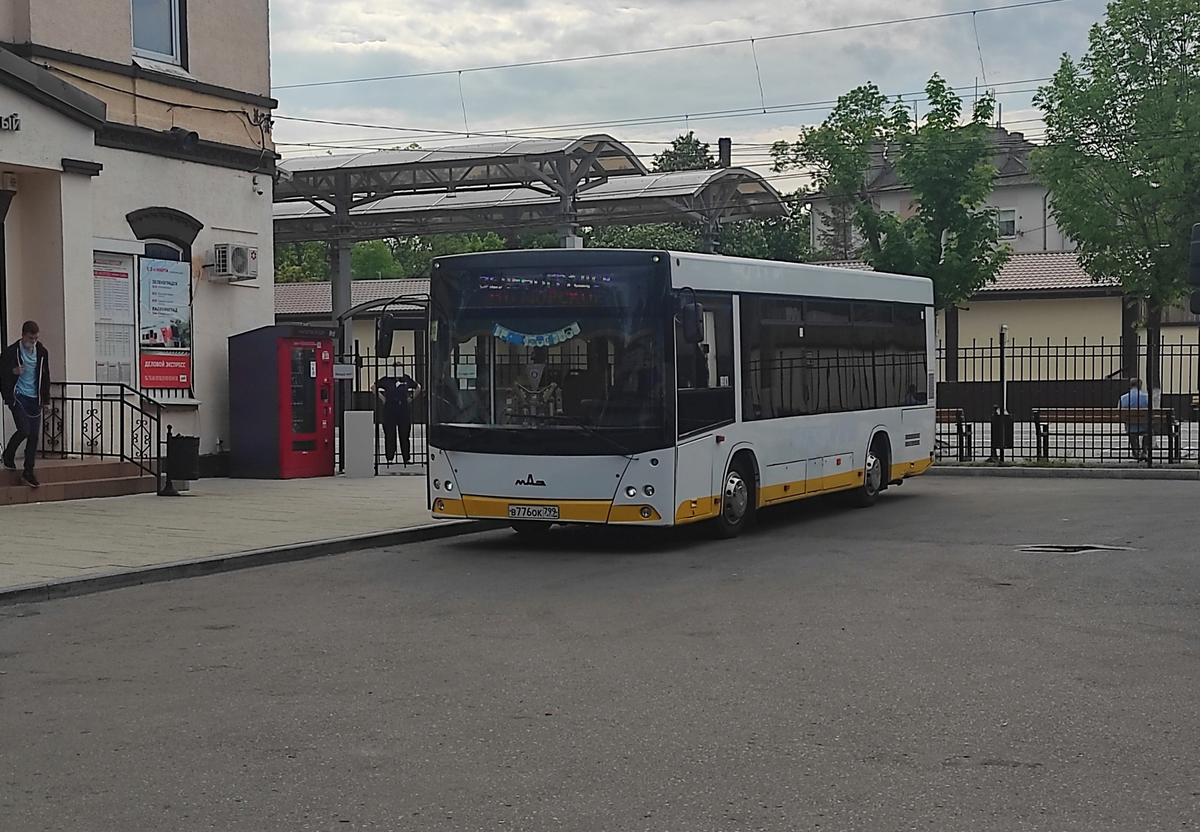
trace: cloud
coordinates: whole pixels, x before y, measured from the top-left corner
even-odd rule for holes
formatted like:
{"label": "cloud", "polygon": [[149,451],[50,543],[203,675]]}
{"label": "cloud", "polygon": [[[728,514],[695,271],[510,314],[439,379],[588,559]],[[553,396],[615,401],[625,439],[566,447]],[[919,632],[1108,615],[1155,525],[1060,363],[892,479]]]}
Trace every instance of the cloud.
{"label": "cloud", "polygon": [[[424,130],[465,131],[463,109],[471,131],[565,135],[573,132],[609,132],[648,158],[686,128],[715,145],[718,136],[732,136],[747,158],[766,161],[766,146],[776,138],[793,138],[800,125],[820,122],[837,96],[870,81],[892,95],[919,93],[935,71],[970,95],[976,84],[1001,85],[1003,111],[1029,110],[1036,83],[1011,83],[1050,76],[1064,51],[1078,56],[1086,50],[1088,28],[1103,16],[1105,0],[1069,0],[1044,6],[793,37],[777,37],[783,34],[980,8],[984,0],[801,0],[786,3],[770,0],[644,0],[639,2],[519,0],[294,0],[272,4],[273,74],[281,114]],[[437,134],[312,125],[280,120],[274,135],[280,142],[389,143],[411,135],[430,146]],[[473,71],[479,67],[753,38],[755,42],[539,66]],[[289,84],[434,72],[449,74],[352,84],[286,89]],[[306,152],[297,144],[283,147],[290,152]]]}

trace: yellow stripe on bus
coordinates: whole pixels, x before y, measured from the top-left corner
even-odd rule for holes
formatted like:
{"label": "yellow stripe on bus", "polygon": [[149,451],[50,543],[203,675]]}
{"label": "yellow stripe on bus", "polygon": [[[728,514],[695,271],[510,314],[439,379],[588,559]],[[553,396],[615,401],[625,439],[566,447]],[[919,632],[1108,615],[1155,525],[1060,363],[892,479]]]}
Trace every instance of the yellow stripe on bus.
{"label": "yellow stripe on bus", "polygon": [[650,517],[642,517],[643,505],[614,505],[608,501],[570,500],[551,501],[514,498],[493,498],[464,495],[461,500],[437,499],[434,503],[434,514],[441,516],[461,516],[479,519],[509,519],[509,505],[553,506],[558,508],[560,522],[582,522],[593,523],[616,522],[651,522],[663,519],[661,514],[651,506],[644,506],[650,509]]}

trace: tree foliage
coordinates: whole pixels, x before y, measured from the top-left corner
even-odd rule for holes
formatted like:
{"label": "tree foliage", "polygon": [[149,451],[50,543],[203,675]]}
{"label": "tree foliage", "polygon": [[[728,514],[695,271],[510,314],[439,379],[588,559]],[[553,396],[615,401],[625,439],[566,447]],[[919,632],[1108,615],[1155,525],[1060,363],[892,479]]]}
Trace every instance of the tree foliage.
{"label": "tree foliage", "polygon": [[[429,276],[432,260],[439,256],[505,248],[504,240],[494,233],[482,234],[449,234],[418,236],[356,242],[351,249],[351,275],[353,280],[384,279],[399,279]],[[294,244],[278,244],[275,250],[275,282],[280,283],[330,280],[330,265],[325,242],[307,242]],[[528,247],[539,247],[537,238],[530,236]]]}
{"label": "tree foliage", "polygon": [[653,157],[652,168],[653,172],[661,172],[714,169],[718,166],[717,161],[711,154],[709,144],[700,142],[695,136],[692,130],[686,134],[676,137],[672,142],[670,147]]}
{"label": "tree foliage", "polygon": [[1061,230],[1078,244],[1081,264],[1094,279],[1118,279],[1127,293],[1150,300],[1151,315],[1178,300],[1185,291],[1190,226],[1200,220],[1200,8],[1194,0],[1118,0],[1109,4],[1105,20],[1091,28],[1088,51],[1077,64],[1065,54],[1051,82],[1039,90],[1034,102],[1042,109],[1047,127],[1047,145],[1033,152],[1034,172],[1052,191],[1051,208]]}
{"label": "tree foliage", "polygon": [[[873,83],[859,87],[840,97],[829,117],[817,127],[804,130],[796,143],[778,142],[771,148],[777,171],[799,166],[810,171],[820,192],[830,198],[833,213],[850,217],[862,247],[862,256],[877,270],[930,277],[934,283],[936,304],[941,308],[967,299],[994,278],[1012,252],[999,242],[994,210],[985,207],[996,173],[992,161],[994,149],[988,124],[994,112],[994,100],[987,95],[975,103],[970,122],[962,124],[962,101],[940,76],[934,75],[925,87],[929,105],[924,122],[916,124],[900,101],[890,102]],[[913,215],[905,218],[877,209],[869,184],[880,172],[891,168],[912,193]],[[849,234],[842,233],[840,246],[850,249]]]}
{"label": "tree foliage", "polygon": [[329,280],[330,273],[327,245],[321,242],[286,243],[276,244],[274,252],[275,276],[275,283],[291,283]]}

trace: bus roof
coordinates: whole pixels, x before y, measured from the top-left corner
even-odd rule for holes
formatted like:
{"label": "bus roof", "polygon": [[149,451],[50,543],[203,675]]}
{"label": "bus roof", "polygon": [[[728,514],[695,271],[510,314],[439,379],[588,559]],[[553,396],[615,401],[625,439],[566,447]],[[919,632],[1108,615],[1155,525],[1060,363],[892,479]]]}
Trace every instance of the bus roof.
{"label": "bus roof", "polygon": [[665,252],[670,257],[673,288],[690,288],[702,291],[747,292],[857,299],[886,300],[930,305],[934,302],[932,281],[928,278],[806,264],[682,252]]}
{"label": "bus roof", "polygon": [[658,262],[660,258],[669,258],[672,287],[678,289],[687,287],[700,291],[756,293],[904,302],[933,305],[933,283],[928,278],[833,267],[706,254],[652,250],[584,248],[580,249],[542,249],[491,251],[437,257],[435,263],[457,264],[476,263],[483,267],[516,266],[562,268],[564,263],[599,264],[617,262],[627,264]]}

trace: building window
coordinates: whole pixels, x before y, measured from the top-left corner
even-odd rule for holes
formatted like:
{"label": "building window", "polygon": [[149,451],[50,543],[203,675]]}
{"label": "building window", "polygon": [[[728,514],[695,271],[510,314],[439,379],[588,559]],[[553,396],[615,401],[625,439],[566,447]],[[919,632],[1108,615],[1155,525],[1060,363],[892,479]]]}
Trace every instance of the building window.
{"label": "building window", "polygon": [[1000,210],[997,212],[998,232],[1000,238],[1016,238],[1016,210]]}
{"label": "building window", "polygon": [[180,66],[184,65],[183,47],[185,39],[185,0],[132,0],[132,28],[134,53],[139,56]]}

